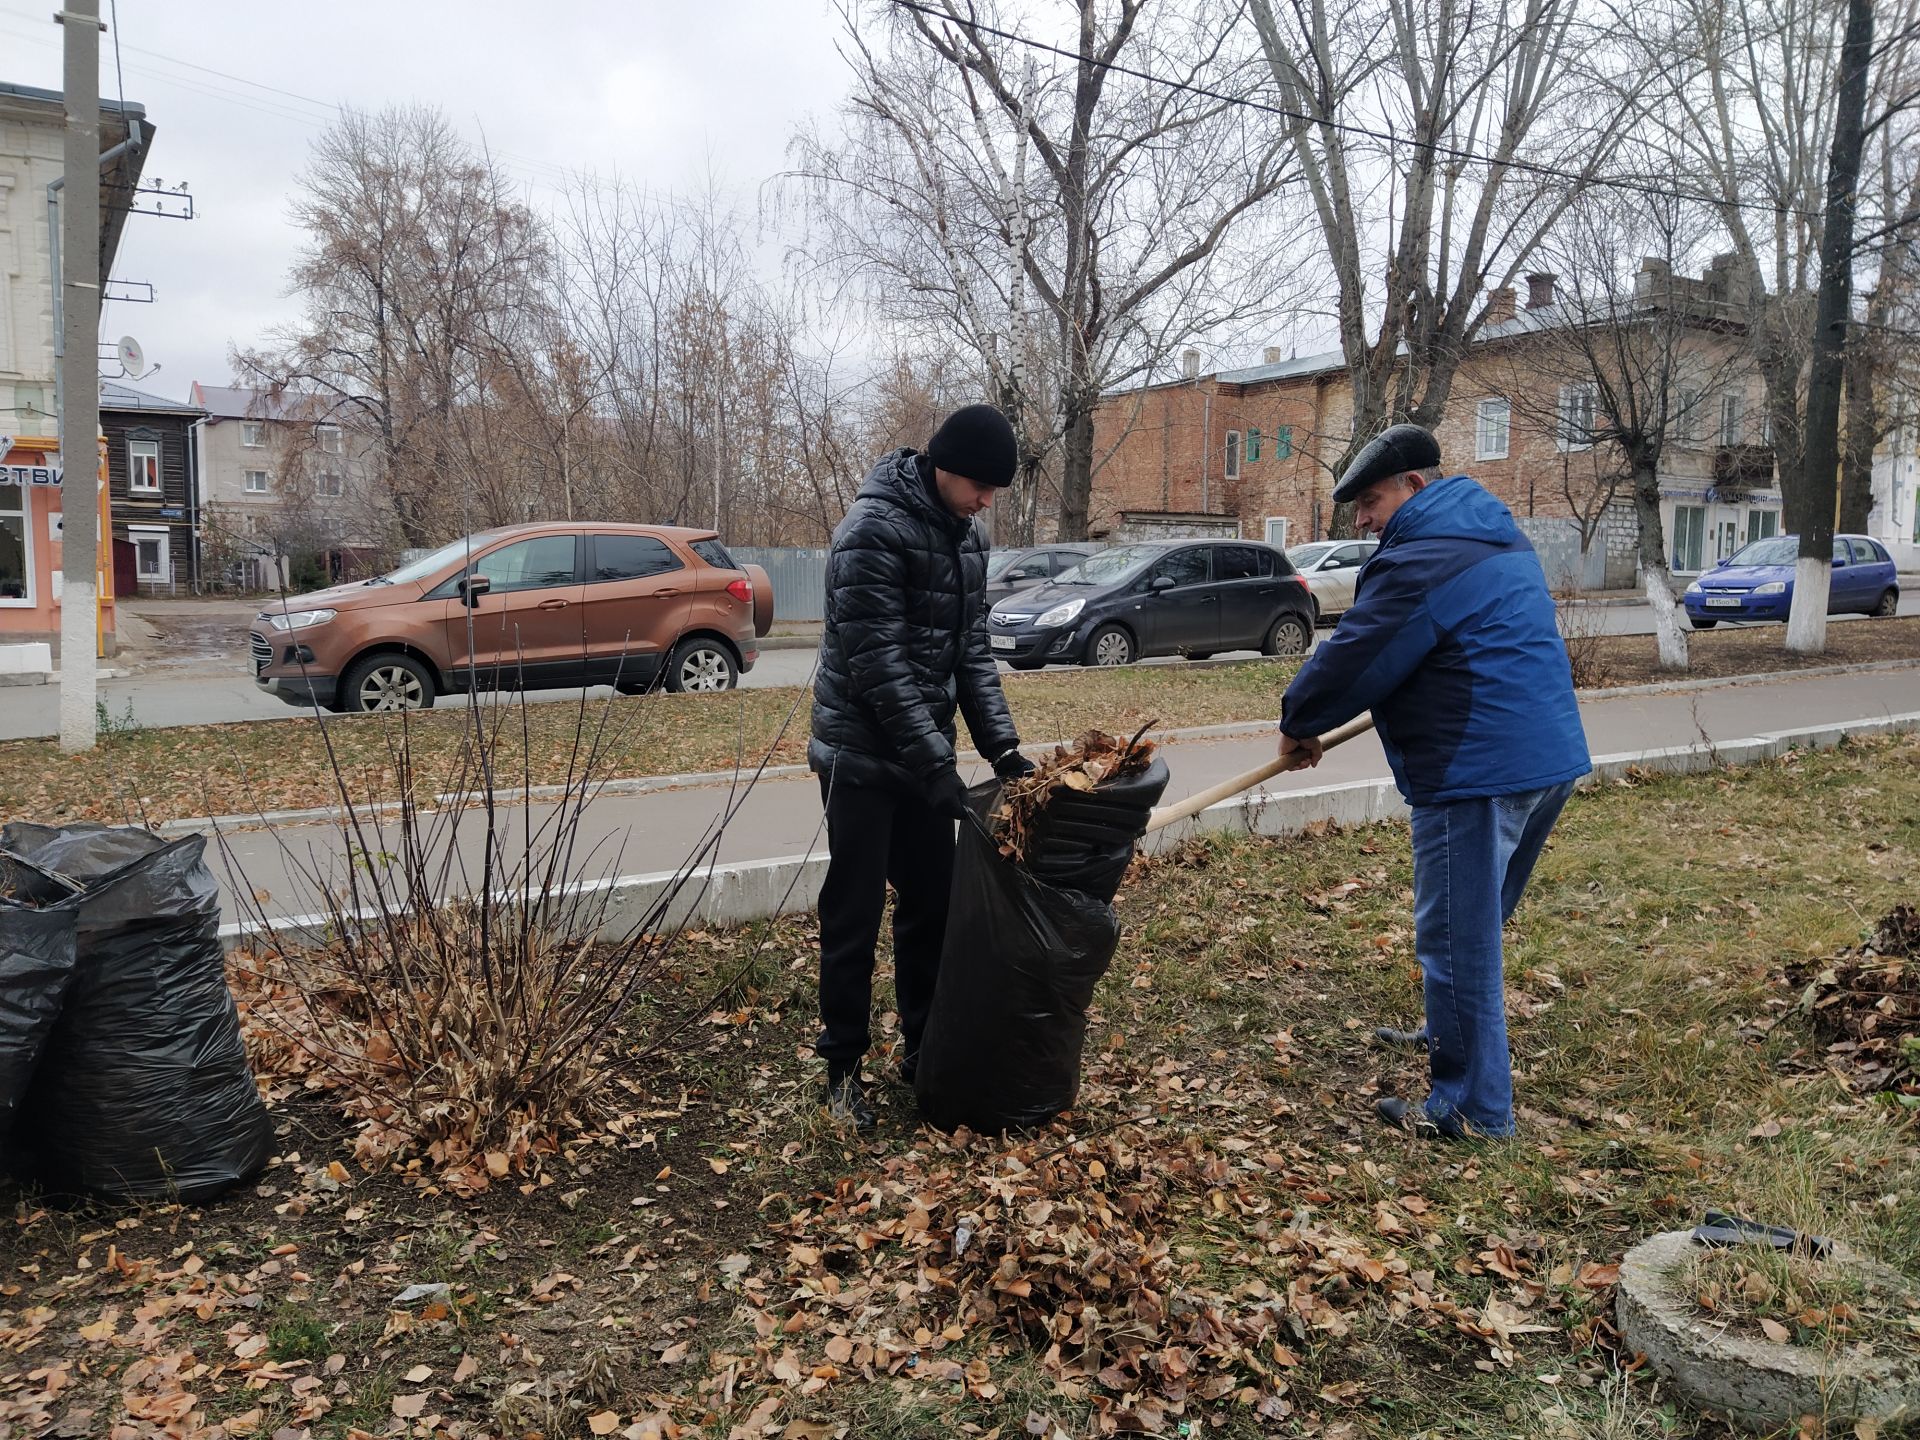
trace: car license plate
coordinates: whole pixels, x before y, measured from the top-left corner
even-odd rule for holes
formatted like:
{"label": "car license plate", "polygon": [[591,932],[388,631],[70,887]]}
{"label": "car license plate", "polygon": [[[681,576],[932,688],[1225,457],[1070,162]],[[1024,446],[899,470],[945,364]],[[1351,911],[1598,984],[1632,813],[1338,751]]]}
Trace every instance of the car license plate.
{"label": "car license plate", "polygon": [[1739,608],[1742,603],[1741,597],[1708,597],[1705,601],[1705,605],[1709,608]]}
{"label": "car license plate", "polygon": [[991,635],[990,640],[990,648],[994,650],[1011,650],[1015,648],[1015,637],[1007,635]]}

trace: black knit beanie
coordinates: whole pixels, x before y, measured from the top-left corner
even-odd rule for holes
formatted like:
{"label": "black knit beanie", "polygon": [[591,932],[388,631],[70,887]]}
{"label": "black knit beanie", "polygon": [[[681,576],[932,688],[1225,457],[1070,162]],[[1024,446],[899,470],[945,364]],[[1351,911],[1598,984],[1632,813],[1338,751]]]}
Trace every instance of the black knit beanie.
{"label": "black knit beanie", "polygon": [[1011,486],[1017,466],[1017,445],[1013,428],[1003,414],[990,404],[973,404],[953,412],[941,424],[928,443],[926,453],[934,466],[982,484],[1003,488]]}

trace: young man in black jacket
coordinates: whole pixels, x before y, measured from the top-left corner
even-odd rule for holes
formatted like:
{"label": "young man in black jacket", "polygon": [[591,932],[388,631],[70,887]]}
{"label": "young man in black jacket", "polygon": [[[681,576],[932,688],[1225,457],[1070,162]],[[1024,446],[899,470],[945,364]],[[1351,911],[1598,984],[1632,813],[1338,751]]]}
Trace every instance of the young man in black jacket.
{"label": "young man in black jacket", "polygon": [[984,591],[988,543],[975,519],[1013,479],[1018,453],[1012,427],[993,406],[972,404],[946,417],[923,453],[901,448],[880,459],[834,537],[827,575],[827,611],[814,694],[809,763],[821,780],[831,858],[820,900],[822,1032],[815,1049],[828,1063],[827,1105],[835,1117],[868,1129],[876,1120],[859,1072],[868,1047],[874,951],[889,882],[895,891],[894,969],[903,1044],[901,1078],[910,1083],[935,984],[944,939],[958,819],[963,815],[966,789],[956,766],[955,709],[964,715],[973,743],[1003,777],[1028,773],[988,645]]}

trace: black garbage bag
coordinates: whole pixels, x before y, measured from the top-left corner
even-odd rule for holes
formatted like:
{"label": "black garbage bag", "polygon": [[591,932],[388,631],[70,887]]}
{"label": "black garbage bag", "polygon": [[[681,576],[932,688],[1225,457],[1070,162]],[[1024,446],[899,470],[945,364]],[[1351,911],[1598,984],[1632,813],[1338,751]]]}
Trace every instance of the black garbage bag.
{"label": "black garbage bag", "polygon": [[50,1037],[73,976],[75,960],[73,915],[39,908],[72,894],[72,887],[38,869],[0,853],[0,1160],[9,1152],[11,1135],[34,1073]]}
{"label": "black garbage bag", "polygon": [[1170,780],[1165,760],[1156,755],[1144,772],[1103,781],[1091,791],[1056,790],[1032,819],[1023,860],[1029,872],[1055,886],[1110,900],[1115,896],[1153,810]]}
{"label": "black garbage bag", "polygon": [[18,943],[15,937],[65,929],[70,958],[67,983],[16,1116],[10,1164],[26,1176],[60,1193],[93,1193],[115,1199],[205,1199],[259,1172],[270,1155],[271,1123],[248,1068],[234,1000],[226,985],[216,882],[204,861],[204,836],[169,843],[143,830],[13,824],[0,831],[0,852],[16,866],[46,877],[67,892],[30,908],[16,901],[0,913],[0,952]]}
{"label": "black garbage bag", "polygon": [[[1116,812],[1145,808],[1138,819],[1094,816],[1094,830],[1080,851],[1054,845],[1047,878],[1032,867],[1001,855],[985,823],[1000,794],[997,780],[969,790],[970,817],[961,824],[940,973],[916,1067],[916,1094],[923,1117],[947,1131],[964,1125],[983,1134],[1038,1125],[1071,1108],[1077,1098],[1087,1007],[1118,946],[1119,922],[1110,902],[1153,802],[1168,782],[1165,765],[1157,761],[1158,785],[1129,786],[1117,796]],[[1074,794],[1074,801],[1091,801],[1097,791]]]}

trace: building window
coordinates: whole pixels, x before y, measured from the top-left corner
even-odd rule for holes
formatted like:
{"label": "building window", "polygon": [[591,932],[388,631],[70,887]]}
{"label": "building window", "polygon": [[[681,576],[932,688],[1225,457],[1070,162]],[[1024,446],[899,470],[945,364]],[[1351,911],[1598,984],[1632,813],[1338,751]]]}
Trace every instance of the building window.
{"label": "building window", "polygon": [[1673,430],[1676,437],[1683,443],[1696,443],[1700,437],[1701,390],[1683,386],[1677,393],[1677,408]]}
{"label": "building window", "polygon": [[249,470],[245,472],[244,489],[247,494],[264,494],[268,492],[268,472],[264,470]]}
{"label": "building window", "polygon": [[1580,450],[1592,447],[1595,418],[1595,403],[1593,387],[1586,385],[1562,386],[1559,396],[1558,424],[1556,439],[1561,450]]}
{"label": "building window", "polygon": [[1239,431],[1227,430],[1225,438],[1225,460],[1224,475],[1227,480],[1234,480],[1239,477],[1242,439]]}
{"label": "building window", "polygon": [[171,579],[169,535],[163,530],[153,531],[130,528],[129,536],[135,548],[137,577],[142,583],[167,584]]}
{"label": "building window", "polygon": [[1510,405],[1506,399],[1490,398],[1479,401],[1476,417],[1476,458],[1482,460],[1507,458],[1509,451]]}
{"label": "building window", "polygon": [[1285,460],[1291,457],[1293,450],[1291,425],[1280,425],[1273,431],[1273,457],[1276,461]]}
{"label": "building window", "polygon": [[1738,392],[1724,394],[1721,398],[1719,444],[1725,448],[1742,444],[1743,399]]}
{"label": "building window", "polygon": [[1777,533],[1778,519],[1778,511],[1755,509],[1748,512],[1747,521],[1746,539],[1748,543],[1770,537]]}
{"label": "building window", "polygon": [[27,485],[5,479],[4,472],[0,472],[0,606],[23,607],[32,605],[32,537],[28,519]]}
{"label": "building window", "polygon": [[318,447],[323,453],[336,455],[343,453],[343,438],[340,426],[327,424],[316,427],[316,436]]}
{"label": "building window", "polygon": [[145,440],[129,440],[128,447],[129,492],[133,494],[157,495],[160,491],[159,458],[159,445],[157,441]]}
{"label": "building window", "polygon": [[1256,427],[1251,427],[1246,431],[1245,448],[1245,460],[1249,463],[1259,462],[1261,455],[1262,432]]}
{"label": "building window", "polygon": [[1675,571],[1693,573],[1701,570],[1704,545],[1706,511],[1703,506],[1675,506],[1673,529],[1672,567]]}
{"label": "building window", "polygon": [[1288,518],[1283,516],[1271,516],[1264,519],[1264,538],[1267,544],[1284,549],[1287,542]]}
{"label": "building window", "polygon": [[266,445],[264,422],[244,421],[242,425],[242,445],[246,448],[262,448]]}
{"label": "building window", "polygon": [[316,478],[316,492],[320,497],[337,498],[343,494],[342,478],[338,472],[330,471],[321,471]]}

